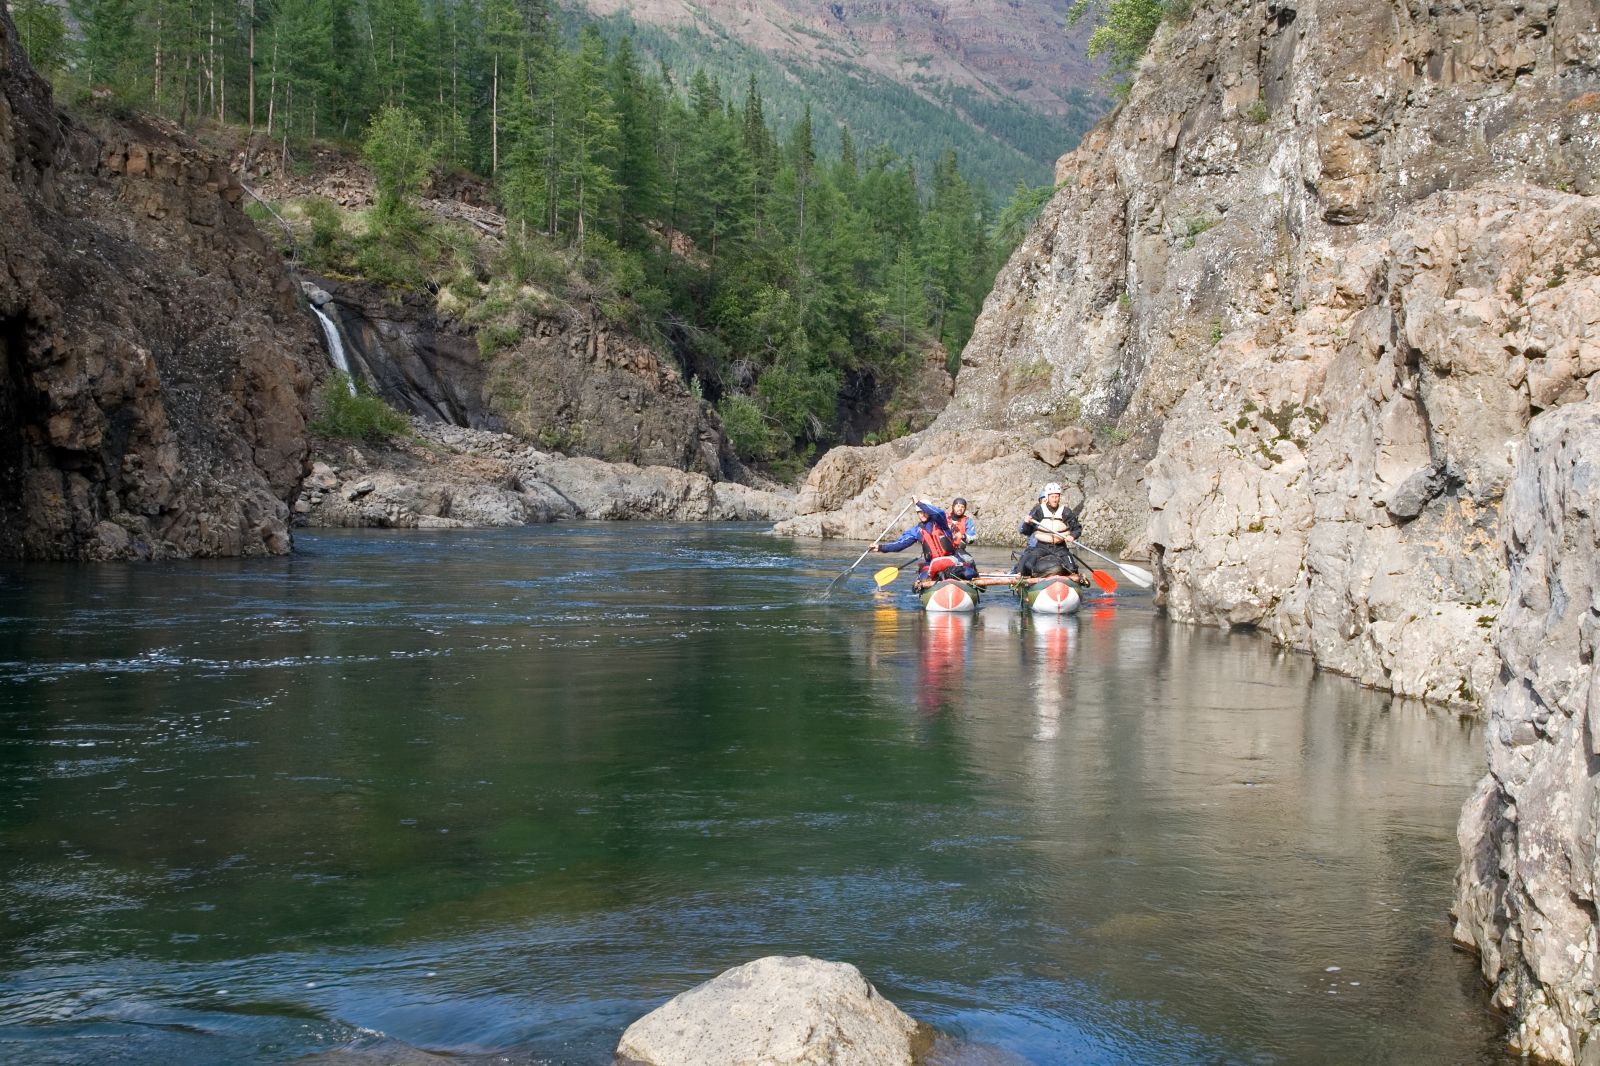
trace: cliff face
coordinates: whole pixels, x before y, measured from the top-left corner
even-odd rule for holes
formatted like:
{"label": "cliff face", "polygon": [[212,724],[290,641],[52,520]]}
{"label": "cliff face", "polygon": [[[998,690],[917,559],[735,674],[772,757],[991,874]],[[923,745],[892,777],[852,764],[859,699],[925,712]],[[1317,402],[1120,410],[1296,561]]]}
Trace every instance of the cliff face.
{"label": "cliff face", "polygon": [[[1406,694],[1479,703],[1496,671],[1488,633],[1506,593],[1497,521],[1515,447],[1534,412],[1583,398],[1600,363],[1600,76],[1600,5],[1593,1],[1527,6],[1472,2],[1438,13],[1395,3],[1320,0],[1291,7],[1263,2],[1200,6],[1185,25],[1163,30],[1125,105],[1057,166],[1062,188],[1000,276],[966,352],[955,399],[927,437],[852,460],[869,471],[865,494],[846,501],[817,480],[819,512],[789,529],[869,536],[905,491],[967,492],[1004,532],[1038,480],[1061,479],[1083,504],[1091,537],[1147,553],[1158,562],[1166,605],[1177,619],[1260,627],[1335,669]],[[1072,424],[1093,432],[1100,454],[1066,461],[1027,442]]]}
{"label": "cliff face", "polygon": [[28,558],[111,558],[280,553],[289,549],[287,500],[297,488],[305,456],[305,401],[320,354],[283,265],[237,206],[242,191],[225,166],[165,125],[131,121],[94,134],[54,110],[48,86],[26,65],[8,12],[0,5],[0,255],[0,545],[0,555]]}
{"label": "cliff face", "polygon": [[1600,674],[1594,659],[1600,636],[1600,403],[1588,402],[1541,415],[1531,425],[1504,505],[1510,564],[1510,597],[1495,632],[1495,644],[1505,665],[1490,694],[1489,771],[1463,812],[1459,833],[1465,859],[1457,877],[1456,938],[1481,952],[1483,973],[1494,985],[1497,1002],[1516,1013],[1515,1046],[1560,1063],[1600,1062],[1600,928],[1595,917],[1600,885]]}
{"label": "cliff face", "polygon": [[[1520,1046],[1561,1062],[1600,1063],[1595,994],[1596,747],[1594,449],[1600,369],[1600,4],[1592,0],[1515,4],[1470,0],[1443,8],[1369,0],[1203,3],[1184,25],[1164,28],[1125,104],[1057,167],[1062,187],[999,278],[968,348],[954,401],[928,434],[882,449],[833,455],[815,471],[792,532],[871,537],[911,491],[970,496],[982,526],[1007,535],[1039,480],[1060,480],[1082,506],[1089,543],[1123,544],[1155,561],[1167,611],[1180,620],[1256,627],[1365,683],[1444,701],[1490,704],[1491,774],[1464,816],[1459,938],[1480,948],[1501,1000],[1518,1010]],[[1071,454],[1049,444],[1075,429],[1092,432],[1096,450]]]}

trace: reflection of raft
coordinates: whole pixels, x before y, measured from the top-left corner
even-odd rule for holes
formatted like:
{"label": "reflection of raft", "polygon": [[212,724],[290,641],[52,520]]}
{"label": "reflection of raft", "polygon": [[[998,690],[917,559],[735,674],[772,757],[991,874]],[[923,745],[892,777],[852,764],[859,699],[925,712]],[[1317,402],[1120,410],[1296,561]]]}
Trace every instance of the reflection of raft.
{"label": "reflection of raft", "polygon": [[976,582],[979,586],[988,587],[1002,585],[1011,587],[1016,593],[1022,606],[1036,614],[1057,616],[1075,613],[1082,604],[1078,586],[1065,577],[1057,575],[1028,579],[1015,574],[981,574]]}
{"label": "reflection of raft", "polygon": [[977,610],[981,590],[975,582],[957,579],[940,579],[917,589],[923,609],[931,613],[967,613]]}

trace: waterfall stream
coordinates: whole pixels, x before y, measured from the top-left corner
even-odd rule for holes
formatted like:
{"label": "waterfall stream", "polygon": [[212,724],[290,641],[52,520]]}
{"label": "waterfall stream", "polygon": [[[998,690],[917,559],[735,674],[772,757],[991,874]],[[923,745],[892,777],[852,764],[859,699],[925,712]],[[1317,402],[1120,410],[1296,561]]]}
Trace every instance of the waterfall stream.
{"label": "waterfall stream", "polygon": [[350,395],[356,396],[356,387],[353,373],[350,367],[340,332],[335,322],[316,305],[312,303],[311,308],[321,322],[330,356],[335,367],[345,374]]}

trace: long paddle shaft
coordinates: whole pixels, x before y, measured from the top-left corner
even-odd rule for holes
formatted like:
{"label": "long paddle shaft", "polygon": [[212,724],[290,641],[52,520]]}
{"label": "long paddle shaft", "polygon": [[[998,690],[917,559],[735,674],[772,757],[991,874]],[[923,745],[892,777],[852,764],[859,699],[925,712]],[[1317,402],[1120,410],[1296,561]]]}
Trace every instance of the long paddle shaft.
{"label": "long paddle shaft", "polygon": [[1150,572],[1134,565],[1122,563],[1106,555],[1080,543],[1074,543],[1074,547],[1093,555],[1118,568],[1129,581],[1142,588],[1152,588],[1154,584],[1154,577]]}
{"label": "long paddle shaft", "polygon": [[829,596],[836,589],[871,551],[871,545],[876,545],[889,530],[914,506],[914,502],[906,505],[884,528],[873,540],[869,546],[850,566],[831,582],[828,591]]}

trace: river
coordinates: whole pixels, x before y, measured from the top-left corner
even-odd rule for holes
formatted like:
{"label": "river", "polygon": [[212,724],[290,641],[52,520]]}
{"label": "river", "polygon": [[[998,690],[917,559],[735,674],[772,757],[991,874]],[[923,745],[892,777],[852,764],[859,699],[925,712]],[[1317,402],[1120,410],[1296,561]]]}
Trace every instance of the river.
{"label": "river", "polygon": [[1173,626],[1136,594],[1060,622],[1027,619],[998,595],[973,619],[923,617],[899,582],[875,593],[868,562],[831,600],[818,595],[854,553],[848,545],[776,540],[752,528],[581,523],[493,532],[300,534],[295,555],[274,560],[0,568],[0,1059],[8,1063],[268,1063],[337,1048],[415,1048],[505,1062],[603,1064],[629,1021],[720,970],[771,953],[848,960],[912,1016],[1025,1063],[1508,1063],[1472,959],[1451,950],[1448,925],[1457,813],[1482,768],[1481,724],[1362,689],[1254,636]]}

